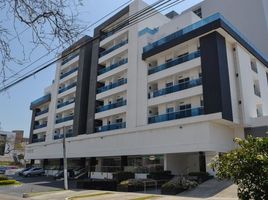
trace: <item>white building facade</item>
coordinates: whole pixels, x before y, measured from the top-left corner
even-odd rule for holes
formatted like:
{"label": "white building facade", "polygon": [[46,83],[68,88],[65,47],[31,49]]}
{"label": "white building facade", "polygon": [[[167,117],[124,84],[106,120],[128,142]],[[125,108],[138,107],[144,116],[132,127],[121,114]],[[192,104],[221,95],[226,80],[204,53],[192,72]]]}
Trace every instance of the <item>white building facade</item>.
{"label": "white building facade", "polygon": [[[46,91],[47,97],[32,103],[33,114],[31,138],[33,142],[27,146],[26,153],[27,159],[42,161],[43,165],[61,168],[63,163],[62,136],[63,131],[69,134],[66,142],[67,155],[71,167],[86,167],[92,175],[101,172],[107,172],[107,178],[110,172],[125,170],[137,173],[145,173],[162,170],[169,170],[176,175],[199,171],[214,173],[207,165],[215,155],[226,152],[234,148],[233,137],[244,137],[246,133],[258,131],[255,127],[267,129],[268,115],[268,60],[244,38],[223,16],[218,13],[202,19],[191,11],[176,16],[168,17],[160,13],[133,25],[114,30],[113,26],[119,22],[124,23],[126,18],[148,6],[144,2],[137,0],[95,29],[94,40],[89,41],[86,50],[81,48],[78,56],[71,57],[66,63],[59,62],[54,83]],[[65,53],[80,45],[81,41],[69,48]],[[64,73],[69,73],[64,78],[60,78]],[[76,81],[76,86],[69,88]],[[65,90],[62,94],[58,90]]]}

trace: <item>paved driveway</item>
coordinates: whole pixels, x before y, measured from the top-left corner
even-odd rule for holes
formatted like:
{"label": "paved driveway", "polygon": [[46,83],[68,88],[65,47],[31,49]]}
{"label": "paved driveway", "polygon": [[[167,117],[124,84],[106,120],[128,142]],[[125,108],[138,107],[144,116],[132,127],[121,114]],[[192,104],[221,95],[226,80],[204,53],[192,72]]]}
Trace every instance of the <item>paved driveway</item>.
{"label": "paved driveway", "polygon": [[[17,176],[15,176],[11,177],[22,183],[22,185],[14,186],[1,186],[0,189],[0,194],[4,194],[18,197],[22,197],[23,193],[30,193],[34,192],[34,193],[51,191],[55,191],[62,190],[64,185],[63,181],[61,180],[55,180],[51,177],[41,176],[43,177],[33,177],[25,178]],[[75,188],[75,182],[73,181],[69,181],[69,186],[70,190]]]}

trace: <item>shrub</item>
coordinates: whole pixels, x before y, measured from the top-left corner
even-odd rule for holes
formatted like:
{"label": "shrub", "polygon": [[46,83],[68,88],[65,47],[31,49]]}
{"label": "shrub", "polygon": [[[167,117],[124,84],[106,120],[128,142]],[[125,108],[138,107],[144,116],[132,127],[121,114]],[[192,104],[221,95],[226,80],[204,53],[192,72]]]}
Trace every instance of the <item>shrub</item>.
{"label": "shrub", "polygon": [[222,179],[230,179],[238,185],[238,197],[241,199],[268,199],[268,137],[260,138],[254,138],[250,136],[245,139],[241,139],[237,138],[233,141],[240,147],[218,157],[214,159],[210,165],[217,172],[217,176]]}
{"label": "shrub", "polygon": [[118,185],[117,190],[123,192],[134,192],[143,190],[144,185],[142,181],[143,180],[135,179],[131,179],[123,181]]}
{"label": "shrub", "polygon": [[16,180],[2,180],[1,182],[0,180],[0,185],[9,185],[17,183],[16,182]]}
{"label": "shrub", "polygon": [[8,177],[4,175],[0,175],[0,181],[7,180],[8,180]]}
{"label": "shrub", "polygon": [[197,186],[198,185],[196,181],[191,181],[184,178],[178,177],[176,177],[174,178],[168,182],[162,185],[161,189],[161,193],[164,194],[170,194],[174,195],[179,193],[185,190],[191,189]]}
{"label": "shrub", "polygon": [[126,180],[135,178],[135,174],[132,172],[115,172],[117,173],[113,173],[113,179],[117,181],[119,183]]}
{"label": "shrub", "polygon": [[143,180],[135,179],[130,179],[128,180],[127,180],[120,182],[120,185],[129,186],[134,186],[141,187],[139,186],[143,187],[144,185],[142,181]]}
{"label": "shrub", "polygon": [[212,176],[208,173],[206,172],[191,172],[187,175],[191,177],[190,179],[193,180],[197,181],[198,183],[202,183],[208,180],[214,176]]}

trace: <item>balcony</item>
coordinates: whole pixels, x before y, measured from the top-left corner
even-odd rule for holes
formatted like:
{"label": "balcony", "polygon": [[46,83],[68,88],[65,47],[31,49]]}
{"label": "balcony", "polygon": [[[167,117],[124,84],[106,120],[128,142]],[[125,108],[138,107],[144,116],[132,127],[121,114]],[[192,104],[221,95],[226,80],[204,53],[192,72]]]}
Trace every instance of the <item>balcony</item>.
{"label": "balcony", "polygon": [[172,67],[177,65],[194,59],[200,57],[200,51],[196,51],[196,52],[191,53],[181,57],[174,59],[173,60],[158,66],[152,68],[148,70],[148,75],[150,75],[158,72]]}
{"label": "balcony", "polygon": [[79,52],[72,54],[68,56],[62,61],[61,65],[64,65],[65,64],[71,60],[79,55]]}
{"label": "balcony", "polygon": [[[58,135],[54,135],[53,139],[54,137],[54,140],[62,139],[64,136],[64,134],[60,134]],[[66,139],[67,138],[72,137],[75,135],[71,132],[69,132],[65,134]]]}
{"label": "balcony", "polygon": [[30,108],[33,109],[33,108],[45,103],[50,101],[51,99],[51,94],[48,94],[36,100],[31,103]]}
{"label": "balcony", "polygon": [[96,113],[105,111],[120,107],[125,106],[127,102],[126,100],[121,100],[123,101],[115,102],[117,103],[110,104],[100,107],[96,109]]}
{"label": "balcony", "polygon": [[126,122],[121,122],[123,123],[118,123],[106,125],[104,126],[96,127],[95,131],[97,132],[101,132],[114,130],[119,129],[126,128]]}
{"label": "balcony", "polygon": [[73,103],[75,102],[75,99],[73,99],[62,103],[59,103],[57,106],[58,109]]}
{"label": "balcony", "polygon": [[59,95],[60,94],[76,86],[78,84],[75,82],[65,87],[58,90]]}
{"label": "balcony", "polygon": [[120,79],[120,80],[114,83],[112,83],[103,87],[99,88],[97,88],[97,93],[101,93],[114,88],[118,87],[127,83],[127,79]]}
{"label": "balcony", "polygon": [[124,22],[120,24],[116,27],[116,28],[108,32],[102,32],[100,39],[101,41],[109,37],[118,32],[128,25],[129,25],[129,22]]}
{"label": "balcony", "polygon": [[49,109],[48,108],[42,111],[38,112],[35,113],[35,116],[39,116],[43,114],[48,113]]}
{"label": "balcony", "polygon": [[65,73],[60,75],[60,79],[62,79],[75,72],[78,71],[78,67],[75,68]]}
{"label": "balcony", "polygon": [[73,114],[72,116],[69,116],[58,119],[56,119],[56,124],[62,123],[68,121],[73,120],[74,116],[73,118]]}
{"label": "balcony", "polygon": [[182,83],[169,87],[159,90],[149,93],[149,98],[154,98],[160,96],[166,95],[172,93],[187,89],[198,86],[202,84],[202,78],[200,78],[192,80]]}
{"label": "balcony", "polygon": [[45,137],[41,138],[36,138],[34,139],[33,137],[32,142],[33,143],[45,142]]}
{"label": "balcony", "polygon": [[161,115],[159,115],[151,117],[148,118],[148,122],[149,124],[158,123],[162,122],[167,121],[178,119],[184,118],[188,117],[197,116],[204,114],[204,108],[202,107],[198,107],[200,108],[196,108],[188,109],[176,112],[169,113]]}
{"label": "balcony", "polygon": [[112,47],[104,51],[99,54],[99,57],[102,57],[106,55],[119,48],[123,46],[128,43],[128,40],[124,40],[126,41],[123,41]]}
{"label": "balcony", "polygon": [[36,125],[34,126],[34,130],[43,128],[47,126],[47,123],[43,123],[45,124]]}
{"label": "balcony", "polygon": [[123,59],[116,63],[109,66],[110,67],[106,67],[102,69],[101,68],[98,72],[98,75],[100,75],[112,70],[118,67],[127,63],[128,61],[127,57],[126,59]]}

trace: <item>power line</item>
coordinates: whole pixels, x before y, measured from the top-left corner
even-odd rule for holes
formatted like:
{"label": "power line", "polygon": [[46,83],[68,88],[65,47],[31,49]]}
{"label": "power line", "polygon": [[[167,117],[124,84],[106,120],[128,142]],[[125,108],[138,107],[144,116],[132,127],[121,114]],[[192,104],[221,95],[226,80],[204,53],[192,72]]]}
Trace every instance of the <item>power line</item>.
{"label": "power line", "polygon": [[[33,62],[28,65],[14,74],[12,75],[7,79],[3,80],[3,84],[4,83],[10,79],[16,76],[21,72],[27,69],[31,66],[37,62],[41,59],[45,57],[51,53],[61,47],[59,46],[61,45],[58,46],[41,56]],[[97,24],[107,17],[109,16],[123,7],[132,1],[133,0],[130,0],[125,3],[121,5],[115,9],[99,19],[95,22],[86,27],[84,30],[80,31],[79,35],[80,34],[87,30],[93,26]],[[53,60],[54,58],[46,62],[46,63]],[[27,30],[26,28],[23,32]],[[32,70],[28,72],[26,73],[28,73],[32,71]]]}
{"label": "power line", "polygon": [[[164,1],[162,0],[160,0],[155,3],[151,5],[149,5],[143,9],[129,16],[126,20],[131,21],[128,19],[136,19],[136,16],[144,13],[145,14],[149,12],[153,9],[159,7],[158,5],[163,5],[163,3],[161,4],[160,3]],[[111,14],[124,6],[132,1],[133,0],[130,0],[119,7],[110,13],[109,13],[96,22],[92,24],[88,27],[82,31],[81,32],[81,33],[99,22]],[[41,57],[35,61],[33,62],[35,63],[46,56],[47,55],[52,52],[58,48],[60,47],[58,46],[50,52]],[[16,78],[18,79],[23,78],[21,77],[25,76],[30,73],[37,69],[39,67],[37,67],[26,73],[20,77]],[[30,66],[34,64],[32,63],[26,67],[18,72],[12,76],[14,77],[15,76],[20,72],[23,71]],[[120,25],[121,23],[121,21],[113,25],[112,28],[115,27],[117,28],[119,23]],[[42,64],[44,65],[48,62],[52,62],[54,58],[47,61],[46,62]],[[8,84],[9,85],[17,81],[15,79],[14,81]],[[171,1],[172,0],[165,0],[164,3]],[[11,77],[9,77],[9,79],[5,80],[4,83],[10,79],[13,78]],[[69,52],[70,55],[73,52]],[[76,50],[77,49],[73,50],[76,51]],[[68,56],[67,54],[66,56]],[[158,7],[155,7],[156,6]]]}
{"label": "power line", "polygon": [[[100,36],[97,36],[88,41],[83,44],[82,44],[77,48],[73,49],[72,51],[65,55],[60,57],[55,60],[52,61],[44,66],[40,66],[40,69],[36,68],[36,70],[30,74],[27,75],[23,77],[20,77],[20,79],[11,83],[8,85],[0,89],[0,93],[21,82],[30,77],[47,68],[58,61],[66,57],[78,49],[84,46],[88,43],[100,38]],[[159,11],[155,11],[157,12],[152,13],[151,12],[149,16],[147,15],[144,19],[144,15],[142,19],[143,20],[137,20],[133,23],[129,23],[128,26],[125,27],[119,30],[123,30],[130,27],[131,26],[145,20],[154,15],[158,13],[159,13]],[[163,8],[161,8],[161,11],[163,11],[178,4],[186,0],[176,0],[176,1],[171,3],[167,6]]]}

